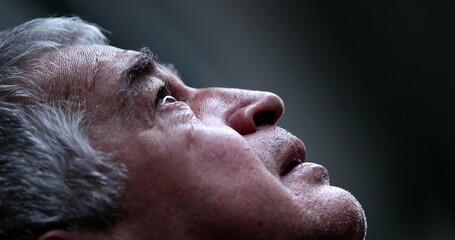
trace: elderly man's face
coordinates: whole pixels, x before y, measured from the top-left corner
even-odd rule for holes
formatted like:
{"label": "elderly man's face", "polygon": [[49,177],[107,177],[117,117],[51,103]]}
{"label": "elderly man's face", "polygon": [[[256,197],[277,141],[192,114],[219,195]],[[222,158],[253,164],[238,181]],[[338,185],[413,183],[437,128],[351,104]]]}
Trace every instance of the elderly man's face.
{"label": "elderly man's face", "polygon": [[104,46],[77,46],[46,54],[42,58],[53,63],[48,65],[47,77],[38,78],[38,83],[52,94],[52,98],[82,101],[87,112],[88,134],[91,143],[96,149],[113,153],[114,159],[126,165],[129,177],[122,202],[125,215],[115,227],[116,234],[133,239],[152,239],[157,236],[166,236],[165,239],[180,238],[225,239],[363,239],[365,222],[362,209],[353,196],[342,189],[329,186],[327,172],[322,166],[308,163],[299,164],[305,159],[305,150],[302,142],[286,131],[274,125],[283,112],[283,101],[272,93],[245,90],[216,88],[196,89],[188,87],[166,67],[158,65],[153,69],[147,68],[146,54]]}

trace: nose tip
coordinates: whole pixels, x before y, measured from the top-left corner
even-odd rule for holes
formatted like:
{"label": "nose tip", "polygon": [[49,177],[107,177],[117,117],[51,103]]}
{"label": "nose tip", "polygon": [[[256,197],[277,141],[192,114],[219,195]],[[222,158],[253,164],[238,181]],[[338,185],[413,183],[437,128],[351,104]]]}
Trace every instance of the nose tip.
{"label": "nose tip", "polygon": [[255,97],[254,101],[250,104],[242,108],[238,109],[232,114],[228,120],[228,125],[234,129],[241,134],[244,135],[256,132],[257,127],[264,125],[274,125],[279,119],[282,115],[284,111],[284,104],[281,98],[276,95],[272,93],[264,92],[266,93],[261,92],[258,96]]}
{"label": "nose tip", "polygon": [[274,94],[270,93],[257,105],[255,107],[254,105],[252,113],[255,126],[268,125],[268,124],[273,125],[279,120],[282,115],[284,111],[284,104],[281,98]]}

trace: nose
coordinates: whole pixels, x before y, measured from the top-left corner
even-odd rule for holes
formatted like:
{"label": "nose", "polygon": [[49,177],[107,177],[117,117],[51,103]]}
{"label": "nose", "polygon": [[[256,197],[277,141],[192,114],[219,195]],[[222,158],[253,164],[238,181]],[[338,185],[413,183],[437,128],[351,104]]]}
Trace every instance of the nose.
{"label": "nose", "polygon": [[274,125],[280,118],[284,111],[284,104],[280,97],[272,93],[266,92],[236,89],[218,88],[209,88],[207,89],[199,89],[197,95],[195,102],[197,102],[199,116],[203,118],[216,118],[221,120],[227,125],[235,130],[240,134],[244,135],[256,132],[259,126],[268,125]]}
{"label": "nose", "polygon": [[240,98],[237,102],[233,103],[233,111],[227,118],[227,124],[232,128],[241,134],[244,135],[256,132],[257,127],[264,125],[274,125],[280,118],[284,111],[284,105],[282,100],[277,95],[266,92],[253,92],[251,93],[245,92],[246,95],[244,100]]}

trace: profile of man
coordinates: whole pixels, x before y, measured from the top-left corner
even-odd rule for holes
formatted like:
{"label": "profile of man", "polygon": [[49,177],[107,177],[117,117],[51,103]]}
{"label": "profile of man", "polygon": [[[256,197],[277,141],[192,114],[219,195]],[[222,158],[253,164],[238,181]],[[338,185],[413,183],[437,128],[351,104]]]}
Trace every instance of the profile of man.
{"label": "profile of man", "polygon": [[327,170],[318,164],[305,162],[305,147],[300,140],[275,124],[282,114],[284,107],[282,100],[272,93],[237,89],[213,88],[196,89],[185,85],[172,67],[158,63],[154,54],[147,47],[134,52],[109,46],[105,37],[97,26],[75,17],[38,18],[0,33],[0,239],[304,239],[365,239],[366,221],[361,205],[349,192],[329,185]]}

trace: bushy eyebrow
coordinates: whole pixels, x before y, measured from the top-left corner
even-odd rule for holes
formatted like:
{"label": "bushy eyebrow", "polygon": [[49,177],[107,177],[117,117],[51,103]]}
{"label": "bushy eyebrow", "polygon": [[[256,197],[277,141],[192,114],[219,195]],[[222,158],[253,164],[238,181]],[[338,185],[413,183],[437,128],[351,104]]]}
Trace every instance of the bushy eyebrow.
{"label": "bushy eyebrow", "polygon": [[122,73],[121,79],[123,83],[122,84],[124,88],[129,89],[133,88],[136,82],[140,81],[144,77],[147,75],[153,74],[156,69],[157,64],[157,60],[156,55],[151,52],[148,48],[144,47],[139,50],[140,54],[138,54],[125,70]]}

